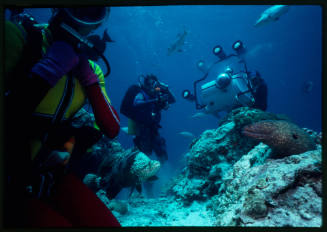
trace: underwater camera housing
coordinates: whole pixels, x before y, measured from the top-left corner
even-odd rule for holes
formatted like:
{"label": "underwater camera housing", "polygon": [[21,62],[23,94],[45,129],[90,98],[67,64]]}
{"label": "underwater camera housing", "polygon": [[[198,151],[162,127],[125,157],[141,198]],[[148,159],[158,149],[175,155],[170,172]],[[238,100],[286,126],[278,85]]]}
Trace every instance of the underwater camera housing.
{"label": "underwater camera housing", "polygon": [[172,104],[176,102],[176,100],[174,96],[170,90],[167,84],[163,83],[164,82],[157,81],[157,83],[156,87],[160,89],[160,91],[158,93],[158,98],[165,99],[166,102],[164,102],[165,105]]}
{"label": "underwater camera housing", "polygon": [[[152,87],[156,89],[158,89],[158,91],[156,91],[156,97],[161,100],[159,101],[162,106],[161,108],[164,108],[166,105],[175,103],[176,101],[174,94],[170,90],[168,85],[156,79],[155,83]],[[141,86],[143,86],[145,82],[145,75],[141,74],[143,75],[139,75],[138,79],[140,87]]]}
{"label": "underwater camera housing", "polygon": [[[181,93],[183,98],[189,101],[195,102],[196,106],[196,109],[204,109],[205,113],[217,115],[216,114],[221,111],[228,111],[238,106],[250,106],[254,104],[254,99],[251,92],[250,84],[248,78],[248,73],[246,63],[242,56],[246,51],[242,42],[239,40],[233,43],[232,48],[237,53],[226,55],[221,46],[218,45],[213,48],[213,54],[219,58],[219,60],[215,62],[209,67],[205,68],[205,62],[202,60],[197,63],[197,67],[204,73],[204,76],[193,83],[194,89],[194,94],[192,94],[190,90],[185,90]],[[243,66],[242,70],[236,73],[233,73],[233,69],[228,66],[230,65],[225,65],[223,71],[216,66],[221,65],[225,62],[231,62],[231,58],[236,59],[238,63]],[[202,85],[198,89],[198,84],[208,78],[214,79]]]}

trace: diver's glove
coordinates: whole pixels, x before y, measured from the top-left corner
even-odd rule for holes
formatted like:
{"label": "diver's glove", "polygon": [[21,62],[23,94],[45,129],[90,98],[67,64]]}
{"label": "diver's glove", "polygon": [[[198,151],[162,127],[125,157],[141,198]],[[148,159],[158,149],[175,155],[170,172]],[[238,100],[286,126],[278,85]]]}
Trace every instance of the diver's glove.
{"label": "diver's glove", "polygon": [[166,94],[162,95],[160,95],[157,99],[157,104],[159,108],[159,109],[163,109],[167,110],[169,108],[169,104],[168,102],[169,96]]}
{"label": "diver's glove", "polygon": [[99,80],[97,76],[93,71],[90,66],[89,62],[86,56],[82,54],[80,55],[79,56],[79,62],[78,64],[73,71],[74,74],[77,78],[81,84],[82,86],[86,87],[99,82]]}
{"label": "diver's glove", "polygon": [[72,46],[67,43],[63,41],[56,41],[48,48],[44,57],[37,63],[33,67],[31,71],[34,74],[40,77],[46,81],[52,87],[66,74],[74,68],[79,62],[79,58]]}

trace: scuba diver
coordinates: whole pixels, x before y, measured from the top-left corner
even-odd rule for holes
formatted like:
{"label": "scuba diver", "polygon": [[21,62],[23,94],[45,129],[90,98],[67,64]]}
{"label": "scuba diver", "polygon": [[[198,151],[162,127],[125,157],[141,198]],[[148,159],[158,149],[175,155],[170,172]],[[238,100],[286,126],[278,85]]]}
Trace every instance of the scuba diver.
{"label": "scuba diver", "polygon": [[[205,113],[218,116],[221,111],[229,112],[236,108],[243,106],[252,107],[265,111],[267,108],[267,97],[268,89],[266,83],[258,71],[249,71],[243,56],[246,51],[242,42],[239,40],[234,43],[232,47],[236,54],[226,55],[221,46],[214,46],[213,53],[220,59],[207,68],[205,64],[202,60],[197,63],[198,68],[205,74],[201,79],[194,81],[194,94],[189,90],[184,90],[181,96],[185,99],[196,103],[196,109],[203,109]],[[243,63],[243,69],[237,67],[241,71],[235,72],[231,66],[232,62],[231,59],[236,59],[236,66]],[[206,78],[215,79],[202,85],[200,89],[200,94],[198,94],[198,89],[197,85]]]}
{"label": "scuba diver", "polygon": [[[5,21],[5,136],[5,164],[5,227],[45,227],[120,226],[118,221],[96,195],[89,189],[73,174],[66,171],[72,157],[80,155],[101,138],[102,133],[110,138],[114,138],[118,135],[120,128],[120,120],[118,114],[111,104],[106,92],[104,76],[100,66],[88,58],[80,48],[82,44],[94,47],[85,37],[102,24],[109,17],[110,7],[88,7],[86,8],[55,8],[48,24],[38,24],[34,18],[26,14],[15,14],[12,21]],[[70,120],[85,104],[87,98],[93,110],[98,130],[92,127],[78,128],[72,127]],[[109,63],[105,60],[108,74],[110,70]],[[103,53],[98,55],[105,59]]]}
{"label": "scuba diver", "polygon": [[175,98],[168,88],[167,85],[159,81],[155,75],[150,74],[145,76],[140,76],[139,85],[132,85],[127,91],[124,97],[121,105],[120,112],[129,118],[129,134],[134,134],[135,136],[133,141],[135,145],[139,150],[148,155],[151,155],[153,150],[155,152],[160,162],[162,163],[169,159],[166,150],[166,146],[165,139],[160,136],[158,129],[161,128],[160,122],[161,118],[161,110],[167,110],[170,104],[175,103]]}
{"label": "scuba diver", "polygon": [[[166,143],[164,138],[160,136],[159,132],[161,117],[161,110],[167,110],[171,104],[175,103],[175,98],[169,89],[167,85],[159,81],[156,75],[150,74],[145,76],[141,75],[139,78],[139,84],[130,86],[125,95],[121,104],[120,111],[123,114],[128,118],[128,134],[136,135],[133,140],[135,147],[147,155],[150,156],[153,150],[156,153],[157,157],[161,164],[168,160],[168,157],[166,149]],[[147,190],[150,190],[148,186]]]}

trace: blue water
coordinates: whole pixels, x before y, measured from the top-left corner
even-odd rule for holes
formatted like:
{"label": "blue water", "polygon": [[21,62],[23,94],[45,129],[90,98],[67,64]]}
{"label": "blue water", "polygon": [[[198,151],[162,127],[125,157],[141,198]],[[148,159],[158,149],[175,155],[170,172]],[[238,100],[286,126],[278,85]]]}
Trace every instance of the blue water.
{"label": "blue water", "polygon": [[[197,136],[207,129],[217,128],[218,119],[212,116],[199,119],[190,118],[196,111],[194,105],[182,99],[181,92],[185,89],[192,89],[193,81],[202,77],[202,73],[196,68],[196,63],[200,58],[210,63],[217,59],[212,53],[212,48],[218,44],[222,45],[227,53],[232,52],[231,46],[233,42],[239,39],[243,41],[248,51],[247,60],[248,67],[259,71],[268,84],[268,107],[267,111],[280,114],[285,114],[300,126],[310,128],[316,131],[321,131],[322,95],[322,12],[321,6],[291,6],[288,12],[277,21],[258,28],[252,27],[260,15],[268,6],[253,6],[249,5],[239,6],[218,6],[169,6],[147,7],[112,7],[110,16],[107,22],[96,31],[102,35],[104,28],[108,28],[109,35],[117,42],[108,45],[105,55],[110,61],[112,71],[107,80],[107,89],[113,105],[118,111],[122,99],[128,87],[137,82],[137,76],[141,74],[153,73],[161,80],[170,86],[176,97],[177,101],[168,111],[164,111],[162,115],[162,135],[166,138],[170,163],[174,171],[183,164],[182,157],[187,152],[191,139],[183,137],[177,134],[182,131],[189,131]],[[188,31],[184,52],[167,55],[167,49],[175,40],[178,33],[182,33],[184,29]],[[48,9],[27,9],[39,22],[46,22],[52,12]],[[118,139],[125,148],[132,147],[132,137],[121,132]],[[304,93],[302,87],[305,81],[313,81],[313,90],[309,93]],[[127,126],[127,119],[121,114],[121,126]],[[100,61],[101,66],[106,69]]]}

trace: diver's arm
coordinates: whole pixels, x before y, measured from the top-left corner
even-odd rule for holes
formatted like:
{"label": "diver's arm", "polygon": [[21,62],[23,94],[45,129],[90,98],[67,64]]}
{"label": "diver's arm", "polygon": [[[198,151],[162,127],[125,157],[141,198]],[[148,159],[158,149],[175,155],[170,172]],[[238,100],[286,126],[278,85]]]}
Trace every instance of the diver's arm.
{"label": "diver's arm", "polygon": [[108,101],[102,92],[100,87],[98,83],[95,83],[85,88],[86,94],[92,106],[92,107],[97,125],[98,125],[103,133],[110,138],[114,138],[118,135],[120,128],[120,120],[118,115],[116,111],[113,107]]}
{"label": "diver's arm", "polygon": [[134,100],[133,105],[136,107],[145,106],[155,103],[159,102],[157,98],[151,99],[146,100],[143,95],[144,94],[140,93],[138,94],[137,94]]}
{"label": "diver's arm", "polygon": [[88,59],[84,56],[80,54],[80,61],[78,65],[74,71],[75,74],[82,86],[84,86],[86,94],[91,104],[94,114],[97,125],[98,125],[103,133],[110,138],[113,138],[117,136],[120,130],[120,120],[118,115],[116,111],[110,103],[103,92],[102,92],[98,77],[91,68]]}

